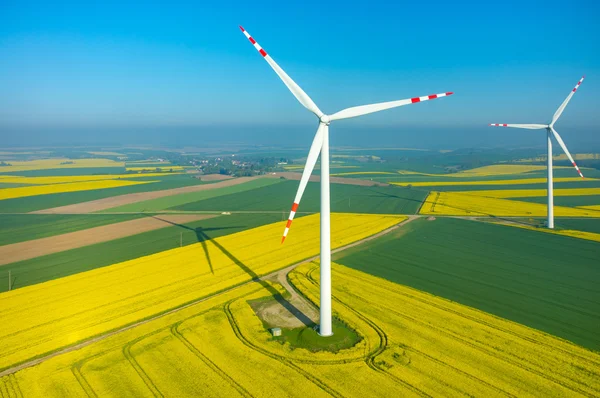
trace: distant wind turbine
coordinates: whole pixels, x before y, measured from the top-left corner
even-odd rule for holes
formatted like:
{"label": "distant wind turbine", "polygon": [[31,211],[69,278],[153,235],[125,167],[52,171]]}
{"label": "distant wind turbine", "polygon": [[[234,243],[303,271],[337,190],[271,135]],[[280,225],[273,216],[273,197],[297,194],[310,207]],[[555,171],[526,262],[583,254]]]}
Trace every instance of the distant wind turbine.
{"label": "distant wind turbine", "polygon": [[585,77],[584,75],[578,82],[564,101],[559,107],[555,113],[550,124],[490,124],[490,126],[501,127],[509,127],[527,129],[545,129],[547,132],[547,214],[547,226],[550,230],[554,228],[553,195],[553,172],[552,145],[551,136],[553,135],[582,179],[584,177],[567,148],[564,142],[558,133],[554,128],[554,125],[561,115],[569,102],[583,81]]}
{"label": "distant wind turbine", "polygon": [[447,96],[454,93],[449,92],[407,99],[347,108],[331,115],[324,114],[311,99],[279,66],[244,28],[240,26],[241,30],[296,98],[299,102],[319,119],[319,124],[309,152],[300,182],[282,238],[282,244],[287,235],[303,194],[320,153],[321,159],[321,200],[320,223],[320,322],[319,335],[324,336],[332,336],[331,287],[331,258],[330,235],[330,199],[329,146],[329,126],[331,121],[355,117],[393,108]]}

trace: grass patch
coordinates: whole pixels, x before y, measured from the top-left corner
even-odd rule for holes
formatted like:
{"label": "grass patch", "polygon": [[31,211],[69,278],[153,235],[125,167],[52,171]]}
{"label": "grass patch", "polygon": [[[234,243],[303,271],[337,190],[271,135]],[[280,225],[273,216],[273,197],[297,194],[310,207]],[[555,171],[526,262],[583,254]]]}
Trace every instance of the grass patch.
{"label": "grass patch", "polygon": [[0,216],[0,245],[4,245],[58,235],[119,222],[128,221],[137,218],[143,217],[143,215],[137,214],[107,215],[65,215],[43,214],[5,214]]}
{"label": "grass patch", "polygon": [[203,191],[185,193],[166,197],[153,199],[121,206],[105,210],[102,212],[147,212],[164,210],[169,208],[173,208],[194,202],[220,196],[238,193],[279,183],[282,180],[266,178],[260,178],[236,185],[222,188]]}
{"label": "grass patch", "polygon": [[292,329],[282,329],[282,335],[277,337],[273,337],[273,341],[277,341],[283,344],[288,343],[292,349],[303,348],[312,352],[327,351],[335,353],[341,350],[350,348],[354,346],[363,339],[357,332],[342,321],[337,318],[333,318],[332,329],[333,327],[333,335],[326,337],[320,336],[317,331],[317,326],[296,328]]}
{"label": "grass patch", "polygon": [[[382,214],[415,214],[427,195],[427,191],[400,187],[376,187],[335,184],[331,184],[331,211],[336,212]],[[173,210],[196,211],[275,211],[288,212],[298,187],[298,181],[285,181],[281,183],[247,191],[194,202],[171,208]],[[320,184],[312,182],[308,184],[299,208],[299,212],[318,212],[320,208]]]}

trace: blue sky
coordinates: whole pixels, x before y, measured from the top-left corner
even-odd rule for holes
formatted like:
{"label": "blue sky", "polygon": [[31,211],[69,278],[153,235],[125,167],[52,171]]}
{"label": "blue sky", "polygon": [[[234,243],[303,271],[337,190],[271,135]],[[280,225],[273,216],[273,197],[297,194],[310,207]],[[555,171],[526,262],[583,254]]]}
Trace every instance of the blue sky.
{"label": "blue sky", "polygon": [[[498,134],[482,127],[491,122],[546,123],[583,73],[587,78],[558,123],[557,129],[582,132],[585,141],[566,133],[564,139],[582,144],[594,139],[600,123],[598,92],[600,85],[600,1],[407,2],[296,2],[222,2],[206,6],[205,2],[165,2],[161,4],[106,2],[90,5],[85,2],[35,2],[3,0],[0,5],[0,129],[5,133],[68,135],[67,131],[143,134],[145,130],[184,131],[196,138],[225,126],[252,132],[265,128],[284,131],[287,125],[306,132],[308,144],[316,126],[316,119],[300,106],[237,28],[241,23],[323,110],[329,114],[346,107],[454,90],[452,97],[341,122],[335,128],[343,135],[344,130],[369,129],[408,131],[427,129],[439,131],[470,131],[458,138],[484,144],[480,137]],[[523,133],[509,132],[507,136],[516,141]],[[252,141],[252,133],[243,138]]]}

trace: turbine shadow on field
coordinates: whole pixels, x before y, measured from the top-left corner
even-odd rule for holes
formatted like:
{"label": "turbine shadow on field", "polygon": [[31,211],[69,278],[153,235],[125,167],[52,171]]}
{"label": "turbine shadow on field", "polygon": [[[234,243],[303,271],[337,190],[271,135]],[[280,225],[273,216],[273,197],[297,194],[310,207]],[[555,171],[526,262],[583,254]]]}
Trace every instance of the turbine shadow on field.
{"label": "turbine shadow on field", "polygon": [[236,257],[217,241],[212,239],[207,235],[201,231],[200,233],[214,244],[219,250],[251,277],[253,281],[257,282],[271,294],[275,300],[301,322],[307,326],[312,326],[314,323],[309,317],[302,312],[289,301],[285,299],[279,291],[267,282],[261,279],[255,272]]}
{"label": "turbine shadow on field", "polygon": [[145,214],[145,215],[163,222],[191,231],[195,233],[197,242],[201,243],[203,249],[210,268],[212,274],[214,275],[214,270],[206,242],[206,240],[212,240],[205,232],[207,231],[211,231],[229,229],[235,229],[244,228],[244,226],[237,226],[205,228],[200,227],[194,228],[168,220],[159,217],[154,215],[149,215]]}
{"label": "turbine shadow on field", "polygon": [[234,226],[219,228],[204,228],[200,227],[196,228],[189,227],[185,225],[176,223],[153,215],[149,216],[153,218],[189,230],[194,231],[197,237],[197,241],[201,243],[211,270],[214,276],[214,271],[206,242],[209,241],[231,260],[235,264],[251,277],[253,281],[257,282],[271,294],[275,300],[301,322],[307,326],[311,326],[315,324],[312,320],[289,301],[285,299],[279,291],[267,282],[261,279],[259,275],[237,258],[222,245],[206,233],[213,231],[225,229],[231,229],[244,228],[241,226]]}

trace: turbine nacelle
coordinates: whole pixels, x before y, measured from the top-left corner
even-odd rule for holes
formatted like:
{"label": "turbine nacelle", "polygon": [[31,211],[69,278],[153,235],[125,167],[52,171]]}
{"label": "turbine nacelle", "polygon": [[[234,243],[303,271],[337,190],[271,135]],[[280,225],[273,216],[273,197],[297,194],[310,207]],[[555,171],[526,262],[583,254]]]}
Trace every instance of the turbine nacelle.
{"label": "turbine nacelle", "polygon": [[[561,115],[574,94],[578,89],[585,77],[582,77],[563,102],[559,107],[555,113],[550,124],[490,124],[490,126],[501,127],[507,127],[527,129],[543,129],[547,130],[549,134],[553,135],[576,170],[582,179],[583,175],[574,160],[561,137],[554,128],[554,125]],[[550,153],[548,155],[550,159],[553,154]],[[548,142],[550,146],[550,141],[548,141]]]}
{"label": "turbine nacelle", "polygon": [[281,244],[285,241],[303,194],[320,154],[321,158],[321,209],[320,213],[321,229],[320,267],[321,271],[320,286],[320,322],[319,335],[329,337],[332,333],[331,288],[331,241],[330,232],[329,139],[329,125],[331,121],[355,117],[415,103],[443,97],[453,94],[450,92],[401,100],[353,107],[342,110],[331,115],[324,114],[311,99],[279,66],[245,29],[240,26],[241,31],[270,66],[300,103],[319,119],[319,124],[309,151],[296,196],[282,236]]}
{"label": "turbine nacelle", "polygon": [[399,100],[366,105],[357,106],[344,109],[331,115],[324,114],[312,100],[290,77],[257,42],[244,28],[240,26],[241,31],[270,66],[300,103],[302,105],[319,118],[319,125],[311,146],[303,172],[295,199],[282,238],[282,243],[284,242],[309,179],[317,161],[321,150],[324,146],[323,144],[324,140],[328,139],[329,126],[332,121],[356,117],[402,106],[427,101],[452,95],[454,92],[448,92]]}

